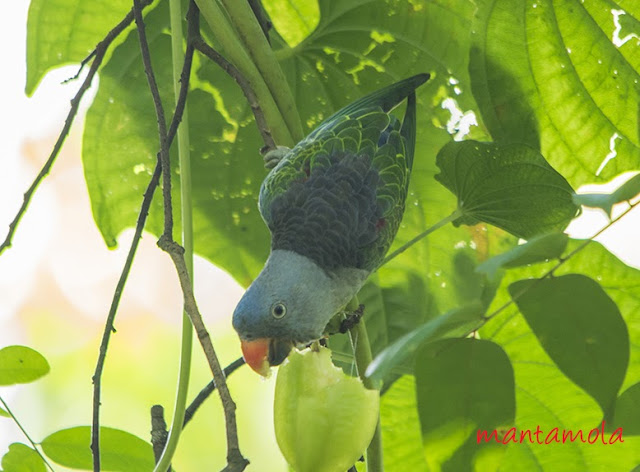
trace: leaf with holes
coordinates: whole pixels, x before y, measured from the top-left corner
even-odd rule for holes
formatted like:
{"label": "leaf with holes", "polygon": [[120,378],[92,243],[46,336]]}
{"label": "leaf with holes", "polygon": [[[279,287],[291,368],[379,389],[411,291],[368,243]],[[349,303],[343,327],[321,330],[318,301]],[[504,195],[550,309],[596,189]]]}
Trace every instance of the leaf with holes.
{"label": "leaf with holes", "polygon": [[602,408],[606,419],[610,420],[614,410],[616,397],[624,379],[629,360],[629,340],[627,327],[616,305],[596,281],[579,274],[570,274],[559,277],[518,281],[509,286],[509,292],[542,346],[563,373],[595,399]]}
{"label": "leaf with holes", "polygon": [[480,222],[492,224],[522,238],[528,239],[536,235],[564,229],[576,214],[578,208],[572,201],[573,190],[566,180],[550,166],[539,152],[525,145],[517,144],[482,143],[474,141],[449,142],[439,151],[436,162],[441,171],[435,178],[456,195],[462,216],[456,220],[456,224],[474,225]]}

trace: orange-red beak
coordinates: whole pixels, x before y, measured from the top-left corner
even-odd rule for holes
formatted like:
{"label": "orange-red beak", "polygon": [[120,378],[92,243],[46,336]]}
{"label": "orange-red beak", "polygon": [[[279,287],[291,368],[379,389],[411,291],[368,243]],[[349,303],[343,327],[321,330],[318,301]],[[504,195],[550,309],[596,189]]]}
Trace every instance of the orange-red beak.
{"label": "orange-red beak", "polygon": [[269,348],[271,340],[268,338],[261,338],[250,341],[246,340],[241,340],[241,348],[245,361],[252,369],[263,377],[267,377],[270,373]]}

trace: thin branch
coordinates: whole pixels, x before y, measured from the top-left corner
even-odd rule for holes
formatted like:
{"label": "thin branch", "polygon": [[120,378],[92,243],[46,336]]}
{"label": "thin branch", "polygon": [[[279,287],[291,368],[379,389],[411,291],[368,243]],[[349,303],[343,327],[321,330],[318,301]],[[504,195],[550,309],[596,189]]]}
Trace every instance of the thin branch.
{"label": "thin branch", "polygon": [[[266,146],[262,150],[263,154],[270,150],[275,150],[276,146],[268,125],[258,101],[257,97],[249,82],[235,66],[209,45],[204,40],[199,33],[190,38],[189,42],[198,51],[207,57],[223,69],[229,76],[233,78],[240,87],[254,115],[258,129]],[[191,25],[194,24],[193,31],[199,32],[199,11],[194,9],[188,16],[191,31]]]}
{"label": "thin branch", "polygon": [[205,326],[200,313],[192,290],[189,276],[184,258],[184,250],[180,245],[163,235],[158,242],[158,246],[169,254],[175,265],[184,297],[184,308],[191,320],[214,378],[222,403],[225,416],[227,443],[227,465],[223,471],[243,471],[250,462],[242,456],[239,447],[235,414],[236,406],[229,392],[225,377],[216,354],[209,334]]}
{"label": "thin branch", "polygon": [[144,24],[139,6],[139,0],[134,0],[134,15],[139,34],[140,44],[145,71],[153,98],[157,116],[160,146],[159,154],[162,167],[165,225],[165,230],[158,242],[158,246],[170,255],[176,268],[184,297],[184,308],[192,322],[210,367],[222,401],[226,422],[227,444],[227,466],[224,470],[233,471],[242,471],[248,465],[248,461],[242,455],[239,448],[235,412],[236,406],[232,399],[226,383],[225,377],[214,349],[208,332],[197,307],[191,284],[190,278],[184,256],[184,248],[173,240],[172,231],[172,223],[173,219],[170,194],[171,182],[169,151],[169,144],[167,140],[163,109],[157,85],[151,64],[148,45],[144,28]]}
{"label": "thin branch", "polygon": [[[93,386],[92,440],[91,449],[93,454],[94,468],[96,472],[100,470],[99,436],[99,417],[101,390],[101,379],[111,333],[115,332],[114,325],[115,318],[123,290],[130,272],[131,267],[146,221],[155,190],[159,183],[161,172],[161,163],[158,156],[158,161],[144,194],[137,221],[134,236],[130,246],[126,261],[115,289],[104,330],[95,371],[93,377]],[[193,54],[193,49],[188,47],[181,76],[181,87],[179,97],[167,137],[167,148],[171,145],[174,138],[186,104],[189,78],[191,70]]]}
{"label": "thin branch", "polygon": [[[588,245],[597,237],[630,212],[636,206],[640,203],[640,201],[633,203],[629,202],[630,206],[621,214],[599,230],[592,236],[586,240],[570,253],[563,257],[549,270],[536,280],[539,281],[554,275],[555,271],[559,269],[564,264],[576,254],[583,250]],[[520,292],[513,295],[510,300],[488,315],[484,316],[483,324],[490,320],[510,306],[516,301],[534,285],[532,284]],[[476,328],[475,331],[480,328]]]}
{"label": "thin branch", "polygon": [[269,44],[271,45],[271,41],[269,35],[269,33],[273,25],[272,24],[260,0],[248,0],[251,8]]}
{"label": "thin branch", "polygon": [[[191,420],[198,409],[216,388],[215,380],[212,380],[200,391],[186,410],[183,427]],[[223,372],[226,379],[239,368],[245,364],[245,360],[241,357],[240,357],[223,369]]]}
{"label": "thin branch", "polygon": [[140,0],[133,0],[134,6],[133,11],[138,33],[142,60],[150,91],[152,95],[157,119],[160,149],[159,153],[162,166],[162,186],[164,206],[164,234],[173,239],[173,220],[171,196],[171,171],[169,151],[169,147],[167,143],[167,131],[164,110],[158,87],[153,70],[151,60],[148,42],[146,36],[145,26],[143,21]]}
{"label": "thin branch", "polygon": [[16,425],[17,425],[24,435],[35,451],[40,457],[46,466],[53,472],[55,471],[50,464],[37,447],[36,444],[16,417],[2,397],[0,395],[0,402],[3,406],[6,411],[10,416]]}
{"label": "thin branch", "polygon": [[[89,88],[102,62],[109,47],[115,38],[122,33],[133,20],[133,12],[128,12],[130,13],[108,33],[103,40],[99,42],[89,56],[82,61],[83,65],[93,56],[93,61],[86,77],[75,96],[71,101],[71,106],[62,129],[47,160],[27,191],[24,193],[23,202],[12,222],[9,225],[9,230],[4,241],[0,246],[0,255],[6,250],[11,247],[14,234],[20,221],[24,215],[33,196],[36,190],[42,181],[49,173],[69,133],[72,124],[78,111],[79,105],[84,95]],[[150,4],[153,0],[143,0],[141,5],[146,6]]]}

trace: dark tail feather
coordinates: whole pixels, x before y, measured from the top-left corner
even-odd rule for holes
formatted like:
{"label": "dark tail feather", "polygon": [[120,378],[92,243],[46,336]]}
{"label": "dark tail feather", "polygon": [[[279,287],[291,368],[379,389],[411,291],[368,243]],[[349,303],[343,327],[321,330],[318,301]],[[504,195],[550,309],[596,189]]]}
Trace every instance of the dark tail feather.
{"label": "dark tail feather", "polygon": [[317,129],[318,131],[335,120],[345,115],[350,115],[359,110],[372,108],[378,106],[382,108],[384,112],[388,112],[400,103],[418,87],[428,80],[430,76],[428,73],[423,73],[408,78],[390,85],[363,97],[353,102],[340,110],[325,120]]}
{"label": "dark tail feather", "polygon": [[407,97],[407,105],[400,132],[401,136],[405,139],[405,146],[407,166],[411,171],[413,163],[415,149],[416,131],[416,98],[415,91],[411,91]]}

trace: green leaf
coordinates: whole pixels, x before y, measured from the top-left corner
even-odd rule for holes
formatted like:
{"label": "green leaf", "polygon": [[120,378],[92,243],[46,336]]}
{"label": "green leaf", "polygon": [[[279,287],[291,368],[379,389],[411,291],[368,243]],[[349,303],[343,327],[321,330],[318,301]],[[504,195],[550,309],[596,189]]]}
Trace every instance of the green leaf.
{"label": "green leaf", "polygon": [[9,413],[2,408],[0,408],[0,416],[9,418],[12,416]]}
{"label": "green leaf", "polygon": [[[630,32],[637,34],[640,17],[640,3],[627,0],[594,0],[586,2],[530,2],[526,0],[480,0],[473,27],[470,67],[473,93],[478,103],[485,124],[496,141],[523,142],[540,149],[554,167],[576,187],[597,177],[610,178],[628,170],[636,169],[640,156],[639,116],[640,96],[637,92],[637,84],[640,79],[640,58],[637,53],[637,41],[633,39],[621,45],[613,40]],[[619,16],[627,25],[626,32],[616,31],[614,13],[617,9],[625,13]]]}
{"label": "green leaf", "polygon": [[[148,472],[154,469],[154,458],[151,444],[127,432],[117,429],[106,427],[100,427],[101,462],[103,471]],[[46,437],[41,444],[44,453],[51,459],[64,467],[88,470],[93,469],[92,455],[89,446],[91,442],[91,428],[87,426],[79,426],[58,431]]]}
{"label": "green leaf", "polygon": [[50,369],[48,362],[40,353],[28,347],[27,346],[10,346],[0,349],[0,385],[9,385],[32,382],[47,374]]}
{"label": "green leaf", "polygon": [[613,205],[622,202],[627,201],[632,199],[640,193],[640,174],[637,174],[628,180],[612,193],[608,194],[574,194],[573,199],[575,204],[590,207],[602,208],[610,217]]}
{"label": "green leaf", "polygon": [[319,9],[317,0],[271,0],[262,2],[278,34],[280,34],[290,47],[294,47],[304,40],[316,27],[319,21]]}
{"label": "green leaf", "polygon": [[609,429],[622,428],[625,435],[640,435],[640,382],[633,385],[623,392],[617,400],[615,410],[614,420]]}
{"label": "green leaf", "polygon": [[131,2],[124,0],[99,0],[88,2],[80,0],[32,0],[29,5],[29,12],[27,26],[27,71],[26,94],[31,95],[41,80],[48,71],[56,67],[67,64],[78,63],[84,59],[116,24],[131,10]]}
{"label": "green leaf", "polygon": [[500,346],[489,341],[465,338],[467,339],[443,340],[425,345],[416,356],[415,366],[417,399],[424,444],[424,450],[428,465],[435,470],[494,470],[504,451],[504,445],[492,443],[477,443],[477,430],[492,430],[512,425],[515,417],[515,389],[513,371],[510,361]]}
{"label": "green leaf", "polygon": [[613,414],[617,393],[623,383],[629,360],[629,339],[626,325],[616,305],[596,281],[578,273],[539,280],[523,280],[509,285],[509,292],[544,349],[564,374],[582,388],[598,402],[607,419]]}
{"label": "green leaf", "polygon": [[566,180],[549,165],[541,154],[532,148],[519,144],[479,143],[475,141],[449,142],[438,153],[437,164],[441,171],[435,178],[457,196],[459,209],[464,214],[455,223],[471,225],[484,222],[497,226],[517,236],[527,239],[540,234],[564,229],[576,214],[578,208],[572,201],[573,190]]}
{"label": "green leaf", "polygon": [[490,279],[493,279],[501,268],[511,268],[546,261],[560,257],[566,248],[569,239],[567,235],[563,233],[552,233],[534,237],[524,244],[515,247],[506,252],[493,257],[479,265],[476,270],[487,274]]}
{"label": "green leaf", "polygon": [[380,416],[382,436],[384,451],[383,455],[385,472],[423,471],[427,469],[423,451],[420,422],[418,416],[415,389],[415,378],[411,376],[403,376],[397,380],[381,398],[380,409]]}
{"label": "green leaf", "polygon": [[442,338],[459,337],[481,326],[485,308],[478,302],[468,306],[452,310],[431,320],[408,333],[390,345],[377,355],[367,369],[366,375],[375,380],[385,379],[397,366],[402,364],[409,358],[413,356],[420,346],[427,342],[431,342]]}
{"label": "green leaf", "polygon": [[9,446],[9,450],[2,458],[1,464],[5,472],[44,472],[47,470],[45,464],[39,454],[33,449],[21,443],[14,443]]}

